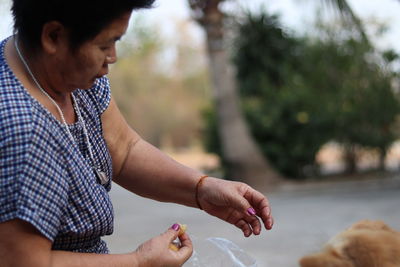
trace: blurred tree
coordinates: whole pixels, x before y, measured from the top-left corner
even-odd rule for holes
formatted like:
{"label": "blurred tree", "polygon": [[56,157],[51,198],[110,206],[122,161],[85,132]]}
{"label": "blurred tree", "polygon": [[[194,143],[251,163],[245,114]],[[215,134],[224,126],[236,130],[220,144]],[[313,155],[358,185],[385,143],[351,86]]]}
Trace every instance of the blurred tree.
{"label": "blurred tree", "polygon": [[232,66],[229,61],[230,56],[224,44],[224,29],[225,15],[220,7],[223,0],[188,0],[194,17],[204,29],[206,33],[207,47],[209,55],[210,73],[214,91],[214,100],[218,122],[218,133],[220,138],[223,160],[226,165],[226,176],[232,179],[244,181],[253,186],[258,187],[262,187],[276,182],[280,179],[280,175],[270,166],[268,162],[263,156],[259,148],[252,138],[246,123],[241,112],[236,87],[235,74]]}
{"label": "blurred tree", "polygon": [[316,61],[310,62],[305,53],[307,49],[307,40],[293,37],[283,31],[276,16],[270,16],[262,13],[258,15],[249,15],[245,23],[240,27],[240,31],[236,40],[237,49],[235,59],[238,70],[238,79],[243,102],[243,107],[253,134],[265,155],[269,158],[275,167],[288,177],[299,178],[315,174],[317,169],[315,165],[315,158],[318,151],[331,137],[330,117],[324,109],[327,98],[321,98],[319,88],[310,83],[310,78],[302,74],[303,65],[308,64],[315,67]]}
{"label": "blurred tree", "polygon": [[329,7],[329,10],[338,12],[342,19],[341,19],[340,23],[348,28],[352,29],[355,28],[355,32],[360,36],[363,42],[368,43],[369,43],[369,40],[365,32],[364,26],[361,20],[355,14],[349,4],[347,0],[320,0],[320,3],[325,6]]}
{"label": "blurred tree", "polygon": [[320,96],[325,96],[330,101],[325,103],[327,110],[331,113],[333,129],[333,139],[341,143],[345,149],[345,160],[347,164],[347,173],[356,172],[357,148],[362,147],[377,148],[380,154],[382,169],[384,157],[388,148],[395,140],[397,136],[393,129],[397,117],[400,111],[399,99],[392,85],[396,73],[388,66],[397,56],[391,51],[380,52],[373,48],[370,44],[355,36],[347,35],[345,39],[342,34],[337,28],[337,24],[332,28],[326,27],[322,29],[324,38],[315,40],[310,46],[306,55],[310,64],[304,64],[305,75],[309,78],[321,76],[324,80],[314,80],[320,91]]}
{"label": "blurred tree", "polygon": [[[281,176],[270,165],[268,161],[262,154],[254,139],[251,135],[248,127],[241,113],[237,92],[234,71],[229,59],[228,53],[224,44],[224,23],[226,15],[222,9],[222,4],[226,0],[187,0],[193,12],[193,16],[205,30],[206,35],[212,81],[214,92],[214,100],[217,117],[218,133],[220,137],[223,160],[226,164],[228,175],[234,179],[241,179],[253,185],[262,184],[271,184],[280,180]],[[357,24],[360,23],[345,0],[325,0],[326,3],[334,4],[336,9],[340,10],[343,17]]]}
{"label": "blurred tree", "polygon": [[[284,32],[279,25],[278,18],[261,13],[257,15],[249,15],[246,21],[241,26],[235,45],[237,46],[235,60],[237,66],[239,86],[244,110],[254,137],[264,153],[276,168],[287,176],[297,178],[316,174],[315,158],[318,151],[327,141],[336,140],[345,146],[349,172],[354,171],[356,164],[356,148],[363,147],[378,149],[383,157],[388,147],[395,139],[394,133],[391,129],[400,111],[397,97],[392,89],[391,82],[395,74],[387,65],[398,57],[390,51],[382,53],[377,52],[359,35],[344,34],[338,27],[330,29],[325,25],[320,24],[320,32],[317,37],[295,38]],[[220,152],[220,146],[216,139],[216,120],[210,112],[206,115],[212,127],[209,133],[208,144],[214,152]]]}

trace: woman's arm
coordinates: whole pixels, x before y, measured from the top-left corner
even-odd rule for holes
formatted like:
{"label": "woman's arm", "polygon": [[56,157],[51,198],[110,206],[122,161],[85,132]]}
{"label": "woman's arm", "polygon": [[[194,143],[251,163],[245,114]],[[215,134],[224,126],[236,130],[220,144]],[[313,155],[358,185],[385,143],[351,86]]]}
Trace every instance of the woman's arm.
{"label": "woman's arm", "polygon": [[20,220],[13,220],[1,223],[0,224],[0,266],[4,267],[19,266],[45,267],[50,266],[51,260],[50,250],[51,248],[51,242],[40,234],[32,225]]}
{"label": "woman's arm", "polygon": [[161,201],[178,203],[197,208],[197,201],[206,212],[236,226],[242,230],[245,236],[261,233],[261,220],[267,230],[272,228],[273,220],[269,203],[264,195],[243,183],[227,181],[210,177],[199,183],[202,173],[196,170],[187,167],[175,161],[139,137],[137,133],[129,127],[112,99],[110,105],[103,114],[102,119],[104,136],[112,157],[114,173],[114,181],[130,191],[142,196]]}
{"label": "woman's arm", "polygon": [[173,202],[189,206],[196,207],[195,194],[196,185],[202,173],[193,169],[187,167],[177,162],[141,138],[126,122],[115,103],[112,99],[109,108],[102,114],[103,133],[112,157],[113,167],[113,177],[114,181],[128,190],[142,196],[161,201],[168,202]]}
{"label": "woman's arm", "polygon": [[163,234],[148,241],[139,247],[135,252],[124,254],[101,254],[79,253],[64,251],[55,251],[51,250],[51,241],[46,238],[37,231],[33,226],[26,222],[18,219],[0,223],[0,267],[19,267],[23,266],[36,267],[121,267],[170,266],[180,266],[191,256],[192,250],[192,245],[190,240],[186,234],[179,237],[181,241],[182,247],[177,251],[173,251],[169,249],[169,245],[174,239],[178,237],[179,229],[170,228]]}
{"label": "woman's arm", "polygon": [[93,266],[116,266],[135,266],[135,256],[127,254],[121,255],[105,255],[65,252],[63,251],[51,251],[51,241],[42,235],[30,224],[18,219],[0,223],[0,252],[1,262],[0,266],[4,267],[13,266],[46,267],[55,266],[53,267],[70,266],[84,266],[88,267]]}

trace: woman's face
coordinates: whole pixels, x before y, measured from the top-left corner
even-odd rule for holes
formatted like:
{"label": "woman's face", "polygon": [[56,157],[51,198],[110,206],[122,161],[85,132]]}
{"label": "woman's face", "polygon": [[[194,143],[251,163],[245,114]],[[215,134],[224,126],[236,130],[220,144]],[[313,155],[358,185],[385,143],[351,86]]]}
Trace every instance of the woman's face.
{"label": "woman's face", "polygon": [[69,88],[73,90],[77,88],[83,89],[87,89],[92,87],[96,79],[101,77],[107,74],[109,70],[108,65],[116,62],[117,58],[115,45],[125,32],[128,26],[131,12],[127,12],[119,18],[115,20],[103,30],[93,39],[82,44],[78,49],[79,50],[73,52],[68,48],[59,59],[59,65],[62,82]]}

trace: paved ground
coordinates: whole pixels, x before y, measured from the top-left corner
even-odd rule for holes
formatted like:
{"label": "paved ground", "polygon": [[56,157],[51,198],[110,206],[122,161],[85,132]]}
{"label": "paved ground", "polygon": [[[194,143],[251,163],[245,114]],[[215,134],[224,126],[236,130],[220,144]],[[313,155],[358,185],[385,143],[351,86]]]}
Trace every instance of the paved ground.
{"label": "paved ground", "polygon": [[298,186],[289,186],[279,191],[268,194],[273,208],[273,212],[276,222],[273,230],[269,232],[264,231],[259,237],[244,238],[239,230],[198,210],[177,205],[156,202],[131,195],[119,187],[114,185],[111,195],[114,202],[116,217],[114,234],[106,239],[112,252],[116,253],[132,251],[141,243],[162,232],[175,222],[180,222],[188,225],[188,233],[196,240],[203,240],[209,237],[220,237],[231,240],[257,261],[259,267],[293,267],[298,266],[297,261],[302,256],[318,250],[330,237],[348,227],[355,222],[362,219],[383,220],[392,227],[400,230],[400,178],[395,176],[384,180],[314,184],[309,184]]}

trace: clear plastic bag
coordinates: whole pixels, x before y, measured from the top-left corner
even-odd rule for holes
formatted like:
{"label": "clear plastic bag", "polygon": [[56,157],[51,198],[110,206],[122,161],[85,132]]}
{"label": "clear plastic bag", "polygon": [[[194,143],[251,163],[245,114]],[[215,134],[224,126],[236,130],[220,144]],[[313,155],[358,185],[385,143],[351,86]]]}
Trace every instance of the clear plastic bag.
{"label": "clear plastic bag", "polygon": [[194,247],[194,251],[192,257],[182,266],[187,267],[258,267],[256,260],[254,259],[246,253],[235,244],[227,239],[221,238],[213,237],[203,240],[199,240],[195,238],[192,238],[193,243]]}

